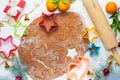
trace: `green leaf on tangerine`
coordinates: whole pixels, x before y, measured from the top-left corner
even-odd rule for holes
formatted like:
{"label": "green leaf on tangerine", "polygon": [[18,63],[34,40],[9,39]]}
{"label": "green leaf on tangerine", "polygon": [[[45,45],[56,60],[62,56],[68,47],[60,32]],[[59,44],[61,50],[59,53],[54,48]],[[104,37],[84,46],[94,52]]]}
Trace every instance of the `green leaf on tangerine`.
{"label": "green leaf on tangerine", "polygon": [[69,3],[68,2],[68,0],[60,0],[65,4]]}

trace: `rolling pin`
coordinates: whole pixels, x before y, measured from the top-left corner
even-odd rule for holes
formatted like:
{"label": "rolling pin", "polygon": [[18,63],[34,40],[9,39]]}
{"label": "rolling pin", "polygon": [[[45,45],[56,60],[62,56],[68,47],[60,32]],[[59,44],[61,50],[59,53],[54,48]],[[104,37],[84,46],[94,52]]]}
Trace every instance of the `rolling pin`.
{"label": "rolling pin", "polygon": [[83,4],[87,11],[90,17],[93,22],[100,37],[103,43],[106,48],[107,49],[112,51],[115,59],[118,64],[120,65],[120,58],[117,52],[116,48],[118,44],[117,40],[108,22],[99,4],[97,0],[82,0]]}

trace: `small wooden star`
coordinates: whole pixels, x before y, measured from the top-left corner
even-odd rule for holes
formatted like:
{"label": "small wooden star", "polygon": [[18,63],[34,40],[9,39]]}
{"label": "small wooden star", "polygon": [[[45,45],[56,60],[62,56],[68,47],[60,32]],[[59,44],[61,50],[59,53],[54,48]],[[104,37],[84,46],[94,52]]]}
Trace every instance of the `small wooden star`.
{"label": "small wooden star", "polygon": [[100,55],[99,54],[100,47],[95,45],[93,42],[87,49],[90,53],[90,55],[91,57],[96,56]]}
{"label": "small wooden star", "polygon": [[93,42],[94,39],[98,38],[98,34],[95,27],[91,27],[93,28],[85,28],[85,31],[82,37],[83,39],[87,39],[91,42]]}
{"label": "small wooden star", "polygon": [[14,52],[17,48],[17,47],[13,42],[13,37],[12,36],[8,36],[6,39],[0,38],[0,53],[3,53],[6,58],[9,58],[12,53],[13,55],[13,50]]}
{"label": "small wooden star", "polygon": [[41,27],[45,27],[46,31],[49,32],[50,32],[51,28],[55,27],[59,26],[58,25],[54,18],[54,14],[52,13],[53,14],[48,14],[42,13],[42,18],[40,22],[39,23],[40,28]]}

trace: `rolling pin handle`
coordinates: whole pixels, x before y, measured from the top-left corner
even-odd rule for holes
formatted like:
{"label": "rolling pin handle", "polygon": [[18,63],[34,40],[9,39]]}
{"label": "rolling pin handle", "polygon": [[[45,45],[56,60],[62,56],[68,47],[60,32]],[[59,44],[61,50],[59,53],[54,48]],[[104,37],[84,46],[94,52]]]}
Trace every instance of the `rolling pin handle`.
{"label": "rolling pin handle", "polygon": [[115,58],[118,65],[120,66],[120,58],[118,53],[115,47],[110,50],[113,52],[114,58]]}

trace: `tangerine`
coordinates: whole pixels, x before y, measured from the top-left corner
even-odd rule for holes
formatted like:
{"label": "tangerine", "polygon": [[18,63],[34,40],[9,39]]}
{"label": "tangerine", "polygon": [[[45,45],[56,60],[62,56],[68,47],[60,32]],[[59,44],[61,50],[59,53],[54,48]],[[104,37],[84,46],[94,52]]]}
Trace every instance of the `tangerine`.
{"label": "tangerine", "polygon": [[55,11],[55,4],[52,3],[52,0],[47,0],[46,5],[46,6],[48,10],[48,11],[52,12]]}
{"label": "tangerine", "polygon": [[105,9],[106,7],[106,12],[110,14],[112,14],[116,12],[118,8],[116,4],[117,3],[110,1],[112,2],[109,2],[107,3]]}
{"label": "tangerine", "polygon": [[58,9],[63,12],[69,9],[70,7],[70,0],[68,0],[68,4],[67,2],[66,4],[61,1],[63,0],[60,0],[59,4],[58,5]]}

